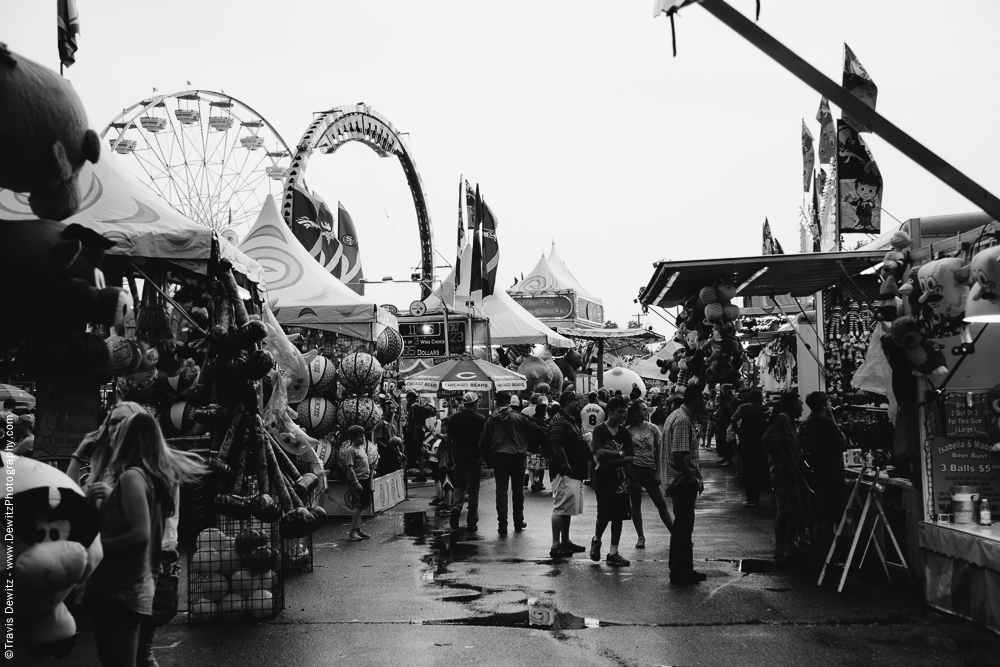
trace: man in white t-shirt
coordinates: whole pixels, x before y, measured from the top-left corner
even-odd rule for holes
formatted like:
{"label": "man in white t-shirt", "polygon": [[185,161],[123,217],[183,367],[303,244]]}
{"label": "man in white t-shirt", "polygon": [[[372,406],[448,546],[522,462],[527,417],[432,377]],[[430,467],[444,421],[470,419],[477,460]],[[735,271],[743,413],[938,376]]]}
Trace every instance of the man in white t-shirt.
{"label": "man in white t-shirt", "polygon": [[581,413],[582,425],[581,429],[585,436],[592,433],[597,426],[605,422],[606,416],[604,409],[598,404],[598,396],[596,392],[591,392],[588,396],[588,404],[581,409]]}
{"label": "man in white t-shirt", "polygon": [[[581,422],[581,429],[585,441],[589,446],[593,436],[593,432],[596,427],[605,422],[606,418],[606,413],[599,403],[597,392],[591,392],[588,396],[588,404],[583,407],[580,412]],[[594,464],[591,460],[588,469],[588,476],[584,484],[590,486],[593,478]]]}

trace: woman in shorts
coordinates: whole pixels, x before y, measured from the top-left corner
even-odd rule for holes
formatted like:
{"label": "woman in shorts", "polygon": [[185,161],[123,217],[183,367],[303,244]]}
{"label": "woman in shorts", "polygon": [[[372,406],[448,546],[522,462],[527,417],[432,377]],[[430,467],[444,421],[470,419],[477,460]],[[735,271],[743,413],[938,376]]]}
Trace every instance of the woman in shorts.
{"label": "woman in shorts", "polygon": [[645,542],[641,505],[643,488],[647,491],[665,527],[671,532],[673,523],[660,487],[661,482],[659,469],[661,434],[659,429],[649,421],[649,411],[644,401],[636,400],[629,405],[625,425],[631,435],[634,452],[633,462],[625,468],[628,479],[631,502],[631,517],[638,537],[636,545],[636,549],[645,549]]}

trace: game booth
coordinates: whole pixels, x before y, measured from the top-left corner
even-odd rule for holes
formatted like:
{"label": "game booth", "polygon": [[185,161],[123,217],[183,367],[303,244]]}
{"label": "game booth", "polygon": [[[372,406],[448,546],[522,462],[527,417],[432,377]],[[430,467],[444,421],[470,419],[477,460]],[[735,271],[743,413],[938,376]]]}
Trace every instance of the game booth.
{"label": "game booth", "polygon": [[[309,436],[317,439],[321,467],[329,471],[316,493],[316,501],[331,515],[351,515],[355,503],[340,456],[346,451],[340,434],[353,424],[360,424],[371,434],[383,420],[383,409],[392,404],[392,422],[397,430],[400,411],[396,383],[398,359],[404,348],[396,317],[370,299],[358,294],[323,268],[306,250],[283,221],[272,198],[267,198],[252,229],[241,243],[239,248],[262,265],[267,282],[266,300],[278,323],[288,332],[298,334],[298,343],[309,371],[308,389],[294,403],[299,422]],[[370,440],[368,447],[373,469],[380,473],[372,477],[373,497],[364,509],[373,515],[394,506],[406,499],[405,475],[398,464],[392,465],[393,453]]]}

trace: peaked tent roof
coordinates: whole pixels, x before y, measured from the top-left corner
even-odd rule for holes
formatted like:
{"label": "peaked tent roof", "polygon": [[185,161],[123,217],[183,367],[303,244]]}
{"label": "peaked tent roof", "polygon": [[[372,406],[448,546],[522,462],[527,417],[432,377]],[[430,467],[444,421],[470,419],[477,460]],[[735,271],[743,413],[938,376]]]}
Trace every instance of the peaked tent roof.
{"label": "peaked tent roof", "polygon": [[[213,237],[217,240],[220,257],[229,261],[239,273],[258,283],[263,280],[263,270],[258,264],[208,227],[195,223],[176,210],[133,176],[112,152],[104,151],[98,163],[85,163],[80,173],[78,186],[82,195],[80,210],[63,222],[81,224],[116,242],[107,254],[169,260],[190,270],[205,274],[213,250]],[[30,209],[27,195],[0,188],[0,218],[20,220],[37,218]]]}
{"label": "peaked tent roof", "polygon": [[[513,300],[506,292],[499,291],[483,300],[482,314],[489,318],[490,336],[493,345],[508,345],[546,343],[558,347],[575,347],[575,343],[547,326]],[[441,308],[442,296],[446,302],[454,302],[454,268],[451,273],[442,282],[441,295],[433,294],[424,301],[429,309]],[[454,306],[448,305],[449,309],[465,314],[471,312],[464,306]]]}
{"label": "peaked tent roof", "polygon": [[281,324],[327,330],[367,340],[375,340],[386,326],[398,328],[396,318],[369,299],[358,295],[320,266],[300,244],[282,220],[272,197],[267,196],[255,223],[240,245],[240,249],[263,266],[267,297],[275,316]]}
{"label": "peaked tent roof", "polygon": [[579,296],[596,303],[601,303],[600,299],[596,297],[582,286],[559,256],[554,241],[548,258],[543,254],[535,268],[513,287],[507,291],[511,294],[528,295],[534,295],[564,291],[575,291]]}

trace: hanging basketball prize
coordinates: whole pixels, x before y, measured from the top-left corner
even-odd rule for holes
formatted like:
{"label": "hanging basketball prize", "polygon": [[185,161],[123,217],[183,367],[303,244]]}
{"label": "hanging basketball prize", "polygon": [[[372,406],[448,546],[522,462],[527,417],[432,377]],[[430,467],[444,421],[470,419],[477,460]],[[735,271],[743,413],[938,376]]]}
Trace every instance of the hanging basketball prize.
{"label": "hanging basketball prize", "polygon": [[335,424],[336,412],[335,406],[328,400],[321,397],[313,397],[299,403],[297,408],[299,425],[311,436],[318,437],[328,433]]}
{"label": "hanging basketball prize", "polygon": [[324,394],[330,389],[335,382],[336,378],[336,371],[333,363],[326,357],[318,355],[308,364],[308,373],[310,385],[308,392],[308,396],[316,396]]}
{"label": "hanging basketball prize", "polygon": [[403,345],[403,341],[400,334],[397,330],[387,326],[377,338],[375,355],[377,359],[383,366],[391,363],[399,358],[402,353]]}
{"label": "hanging basketball prize", "polygon": [[374,400],[366,396],[357,396],[343,400],[338,410],[338,422],[342,429],[346,429],[353,424],[361,426],[367,431],[372,430],[382,418],[382,410]]}

